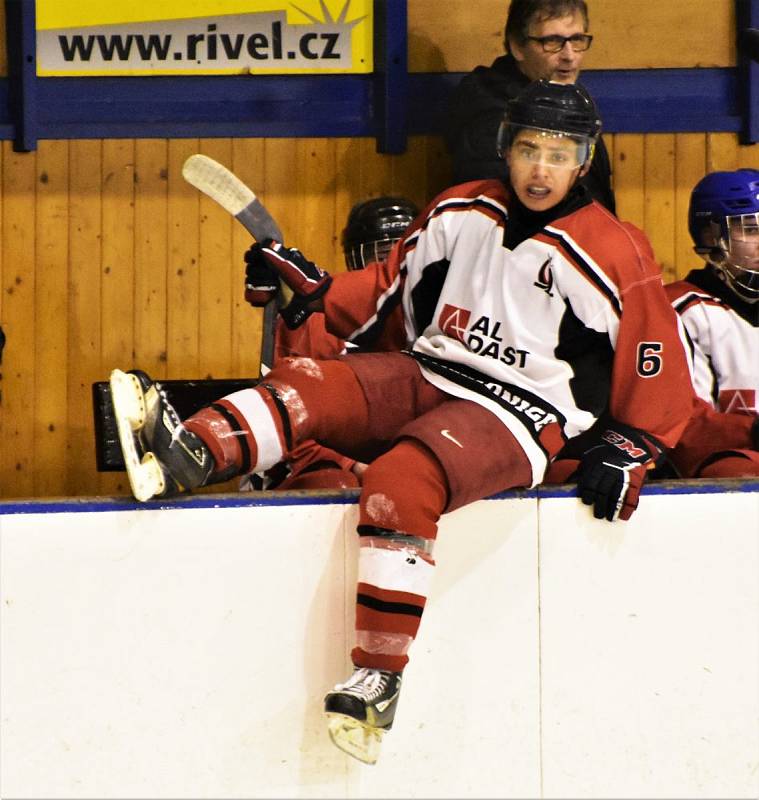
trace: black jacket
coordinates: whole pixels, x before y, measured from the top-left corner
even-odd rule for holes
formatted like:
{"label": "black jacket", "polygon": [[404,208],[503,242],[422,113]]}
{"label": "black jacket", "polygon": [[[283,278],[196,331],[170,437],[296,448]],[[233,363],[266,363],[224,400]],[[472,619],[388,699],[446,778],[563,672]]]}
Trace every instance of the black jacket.
{"label": "black jacket", "polygon": [[[487,177],[508,181],[506,163],[496,154],[496,135],[508,102],[531,82],[519,69],[514,58],[510,54],[497,58],[490,67],[478,66],[463,78],[455,90],[450,104],[446,140],[447,147],[452,156],[454,184]],[[611,168],[608,154],[603,139],[599,137],[590,171],[581,181],[588,189],[593,198],[615,214],[615,200],[611,184]]]}

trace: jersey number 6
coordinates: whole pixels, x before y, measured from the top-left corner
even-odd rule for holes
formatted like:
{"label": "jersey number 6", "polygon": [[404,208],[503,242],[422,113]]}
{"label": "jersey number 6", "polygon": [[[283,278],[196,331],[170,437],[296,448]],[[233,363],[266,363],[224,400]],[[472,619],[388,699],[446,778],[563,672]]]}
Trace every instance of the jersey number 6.
{"label": "jersey number 6", "polygon": [[662,368],[662,359],[661,354],[663,347],[660,342],[640,342],[638,346],[637,367],[638,374],[642,377],[647,378],[653,377],[660,373]]}

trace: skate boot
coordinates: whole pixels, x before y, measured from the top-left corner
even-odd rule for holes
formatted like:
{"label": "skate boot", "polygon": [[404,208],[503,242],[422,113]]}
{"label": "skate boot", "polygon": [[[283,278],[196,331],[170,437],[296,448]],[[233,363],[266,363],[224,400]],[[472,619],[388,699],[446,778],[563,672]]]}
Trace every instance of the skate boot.
{"label": "skate boot", "polygon": [[350,679],[343,684],[338,684],[325,698],[325,710],[327,714],[329,735],[335,745],[350,755],[367,764],[377,763],[383,733],[391,729],[396,710],[402,679],[401,673],[367,668],[356,667]]}
{"label": "skate boot", "polygon": [[185,429],[159,384],[153,381],[143,372],[137,370],[126,373],[116,369],[111,374],[110,381],[111,397],[125,464],[134,497],[141,502],[156,496],[169,496],[203,485],[213,470],[213,459],[207,447],[198,437]]}

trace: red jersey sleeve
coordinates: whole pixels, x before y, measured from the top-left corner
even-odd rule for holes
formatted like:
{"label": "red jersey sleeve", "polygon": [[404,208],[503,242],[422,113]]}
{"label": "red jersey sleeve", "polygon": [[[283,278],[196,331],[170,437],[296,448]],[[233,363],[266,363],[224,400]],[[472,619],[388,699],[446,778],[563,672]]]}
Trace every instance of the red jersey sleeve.
{"label": "red jersey sleeve", "polygon": [[324,313],[312,313],[301,326],[293,330],[289,329],[284,323],[281,317],[277,318],[275,333],[275,350],[274,359],[276,363],[284,357],[309,357],[315,359],[325,359],[332,358],[345,352],[345,344],[343,340],[333,335],[326,330]]}
{"label": "red jersey sleeve", "polygon": [[680,321],[666,296],[661,276],[661,270],[644,233],[631,224],[623,223],[629,244],[623,251],[624,262],[615,259],[621,304],[621,309],[612,375],[610,410],[612,416],[629,425],[649,432],[667,447],[674,446],[685,428],[695,401],[686,349],[686,338]]}
{"label": "red jersey sleeve", "polygon": [[400,240],[392,249],[387,261],[370,263],[363,269],[335,275],[332,284],[324,297],[324,310],[327,330],[333,334],[353,342],[362,348],[376,350],[399,350],[407,344],[401,303],[405,274],[401,267],[404,240]]}

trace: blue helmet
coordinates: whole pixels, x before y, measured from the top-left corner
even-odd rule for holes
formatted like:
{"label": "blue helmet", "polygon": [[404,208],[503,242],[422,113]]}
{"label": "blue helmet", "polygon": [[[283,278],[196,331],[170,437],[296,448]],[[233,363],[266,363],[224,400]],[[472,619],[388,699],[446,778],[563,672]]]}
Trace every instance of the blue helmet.
{"label": "blue helmet", "polygon": [[691,194],[688,216],[689,231],[694,243],[694,250],[715,267],[731,289],[742,298],[750,302],[759,301],[759,170],[741,169],[734,171],[720,171],[709,173],[697,183]]}

